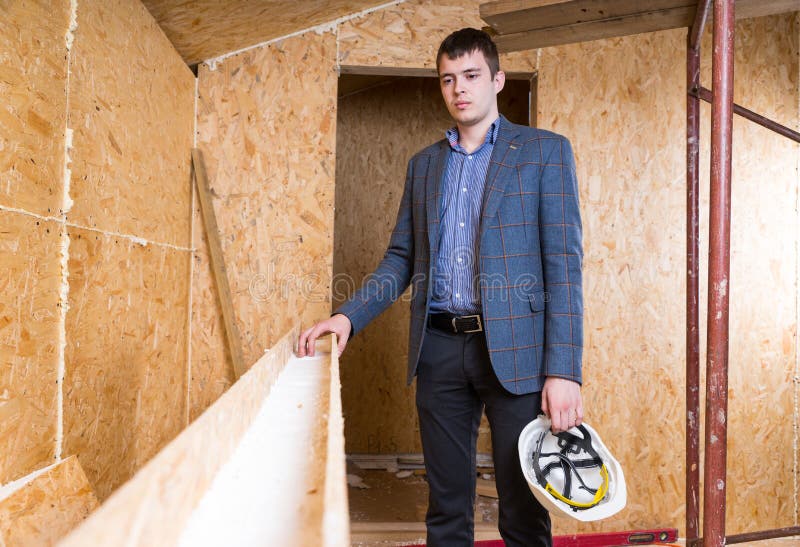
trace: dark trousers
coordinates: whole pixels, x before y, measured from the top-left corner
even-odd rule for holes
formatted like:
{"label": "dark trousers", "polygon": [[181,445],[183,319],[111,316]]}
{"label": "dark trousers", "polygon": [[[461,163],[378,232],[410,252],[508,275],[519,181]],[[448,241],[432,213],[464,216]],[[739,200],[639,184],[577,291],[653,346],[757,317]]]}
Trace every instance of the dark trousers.
{"label": "dark trousers", "polygon": [[532,494],[522,472],[519,462],[517,442],[522,429],[539,414],[541,407],[541,392],[516,396],[505,390],[497,379],[491,366],[484,333],[454,334],[428,327],[424,338],[418,369],[416,398],[429,492],[429,504],[426,518],[428,547],[473,547],[476,476],[476,443],[480,419],[484,406],[491,430],[493,456],[499,501],[499,530],[508,547],[550,547],[552,543],[549,515]]}

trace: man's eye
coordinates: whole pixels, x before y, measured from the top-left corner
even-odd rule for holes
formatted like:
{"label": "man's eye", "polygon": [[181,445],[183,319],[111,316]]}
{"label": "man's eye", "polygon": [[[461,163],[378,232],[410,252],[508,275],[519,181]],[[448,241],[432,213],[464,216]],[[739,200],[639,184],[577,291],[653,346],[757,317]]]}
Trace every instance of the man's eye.
{"label": "man's eye", "polygon": [[473,79],[477,78],[478,75],[473,73],[469,74],[467,76],[468,79]]}
{"label": "man's eye", "polygon": [[447,85],[453,82],[451,78],[446,78],[442,80],[443,83]]}

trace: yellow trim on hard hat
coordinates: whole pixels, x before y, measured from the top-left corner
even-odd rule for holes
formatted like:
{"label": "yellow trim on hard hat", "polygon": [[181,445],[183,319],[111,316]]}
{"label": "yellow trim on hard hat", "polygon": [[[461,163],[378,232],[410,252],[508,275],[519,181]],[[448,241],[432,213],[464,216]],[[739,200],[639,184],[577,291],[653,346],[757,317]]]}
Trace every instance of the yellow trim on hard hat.
{"label": "yellow trim on hard hat", "polygon": [[607,469],[604,462],[601,467],[600,472],[603,482],[596,492],[594,499],[590,502],[577,502],[565,497],[551,486],[549,482],[545,485],[545,490],[553,496],[563,502],[573,507],[582,508],[589,508],[598,504],[605,496],[608,490],[609,478]]}

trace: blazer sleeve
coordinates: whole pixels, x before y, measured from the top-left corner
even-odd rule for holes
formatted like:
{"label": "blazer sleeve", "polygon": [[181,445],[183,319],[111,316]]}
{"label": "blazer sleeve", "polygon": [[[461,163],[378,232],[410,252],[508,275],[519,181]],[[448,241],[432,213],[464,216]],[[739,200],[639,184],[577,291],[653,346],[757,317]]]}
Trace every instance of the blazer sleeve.
{"label": "blazer sleeve", "polygon": [[344,303],[331,314],[342,313],[351,321],[351,336],[355,336],[360,331],[401,296],[409,285],[412,277],[414,256],[412,204],[413,186],[413,158],[409,163],[403,193],[394,228],[391,235],[389,244],[383,258],[373,273],[367,276],[359,289]]}
{"label": "blazer sleeve", "polygon": [[539,232],[543,267],[545,302],[544,372],[546,376],[556,376],[582,383],[583,315],[582,270],[582,225],[580,216],[578,188],[573,151],[568,139],[558,136],[543,167],[540,188]]}

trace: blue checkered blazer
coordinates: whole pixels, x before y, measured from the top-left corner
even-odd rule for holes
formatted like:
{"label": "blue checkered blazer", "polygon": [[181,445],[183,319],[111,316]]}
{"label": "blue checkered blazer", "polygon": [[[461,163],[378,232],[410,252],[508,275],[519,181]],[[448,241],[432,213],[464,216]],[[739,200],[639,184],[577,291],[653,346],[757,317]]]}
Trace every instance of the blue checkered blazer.
{"label": "blue checkered blazer", "polygon": [[[520,394],[540,391],[547,376],[557,376],[581,382],[583,327],[582,270],[582,230],[573,152],[567,138],[547,131],[516,125],[503,117],[488,169],[479,230],[479,261],[482,316],[492,367],[503,386],[511,393]],[[409,162],[403,195],[389,246],[381,263],[351,298],[334,311],[350,318],[353,336],[402,295],[410,284],[412,289],[407,382],[413,381],[423,340],[430,301],[430,284],[438,250],[442,183],[451,146],[444,139],[417,153]]]}

